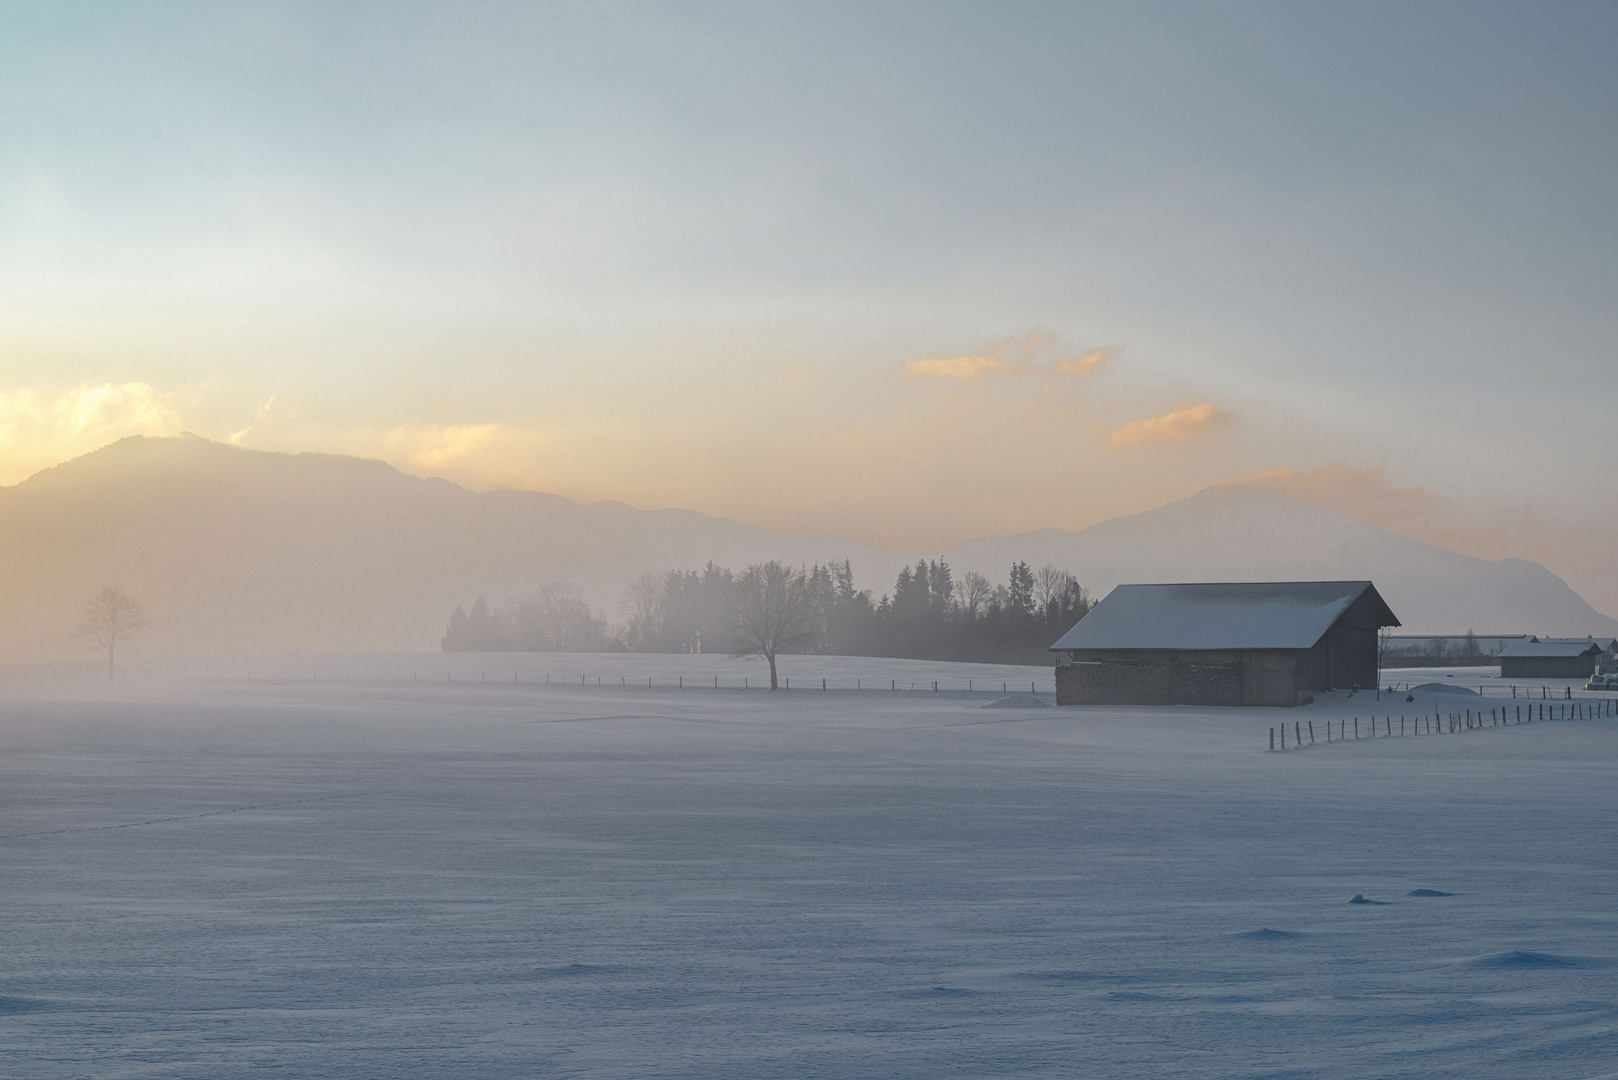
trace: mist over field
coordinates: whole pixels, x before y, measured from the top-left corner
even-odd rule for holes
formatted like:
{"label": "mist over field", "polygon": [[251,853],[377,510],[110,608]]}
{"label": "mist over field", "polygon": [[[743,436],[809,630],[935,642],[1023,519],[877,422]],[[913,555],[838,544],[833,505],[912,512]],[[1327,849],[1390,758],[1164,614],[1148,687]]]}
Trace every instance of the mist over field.
{"label": "mist over field", "polygon": [[1618,199],[1618,6],[1582,2],[1385,5],[978,3],[608,5],[20,0],[0,11],[0,1074],[39,1080],[449,1078],[1567,1080],[1618,1079],[1618,468]]}
{"label": "mist over field", "polygon": [[[790,536],[689,511],[644,511],[613,503],[585,505],[533,491],[472,492],[444,481],[413,478],[379,462],[328,455],[264,453],[181,436],[126,439],[0,491],[0,587],[11,600],[0,613],[0,662],[70,660],[85,654],[73,632],[84,602],[103,582],[116,581],[142,603],[152,626],[128,645],[130,656],[175,657],[240,653],[437,649],[455,607],[470,608],[478,596],[495,606],[557,583],[572,586],[592,611],[600,639],[626,638],[625,589],[637,576],[776,560],[795,566],[848,561],[855,586],[878,599],[893,592],[898,572],[924,558],[1001,585],[1015,562],[1064,569],[1097,600],[1119,583],[1200,580],[1374,579],[1410,633],[1611,634],[1618,626],[1543,567],[1523,560],[1481,560],[1420,543],[1251,484],[1214,488],[1164,508],[1072,533],[1057,530],[982,539],[930,553],[893,552],[847,540]],[[1053,625],[1035,655],[1066,629]]]}

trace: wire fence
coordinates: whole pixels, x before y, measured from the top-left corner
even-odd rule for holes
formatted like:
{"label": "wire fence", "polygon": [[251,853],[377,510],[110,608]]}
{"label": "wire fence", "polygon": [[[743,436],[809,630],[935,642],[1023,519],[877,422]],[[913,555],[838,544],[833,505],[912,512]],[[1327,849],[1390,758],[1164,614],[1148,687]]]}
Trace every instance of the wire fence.
{"label": "wire fence", "polygon": [[[461,686],[584,687],[588,688],[770,691],[769,677],[723,675],[649,674],[465,670],[378,667],[373,669],[301,667],[278,665],[243,666],[234,670],[198,670],[183,662],[146,662],[116,671],[116,679],[109,680],[105,668],[61,665],[14,666],[0,678],[14,685],[37,686],[145,684],[163,682],[230,684],[369,684],[375,686]],[[858,676],[843,678],[798,676],[796,688],[791,675],[778,678],[778,691],[986,694],[1055,694],[1054,680],[967,677],[919,678],[909,674],[901,678]]]}
{"label": "wire fence", "polygon": [[1288,724],[1269,728],[1269,747],[1271,751],[1297,750],[1310,746],[1368,738],[1414,737],[1463,734],[1493,728],[1520,726],[1526,723],[1607,718],[1614,716],[1618,702],[1608,697],[1575,700],[1528,702],[1524,704],[1492,706],[1485,712],[1483,708],[1397,717],[1397,731],[1392,714],[1366,717],[1363,729],[1360,717],[1337,720],[1334,739],[1333,720],[1325,721],[1323,739],[1318,738],[1313,720],[1293,721],[1290,747],[1288,741]]}
{"label": "wire fence", "polygon": [[[1551,686],[1515,683],[1491,684],[1456,680],[1453,686],[1486,697],[1502,697],[1518,700],[1568,700],[1572,698],[1572,685]],[[1399,694],[1408,693],[1417,685],[1410,682],[1390,683],[1382,692]]]}

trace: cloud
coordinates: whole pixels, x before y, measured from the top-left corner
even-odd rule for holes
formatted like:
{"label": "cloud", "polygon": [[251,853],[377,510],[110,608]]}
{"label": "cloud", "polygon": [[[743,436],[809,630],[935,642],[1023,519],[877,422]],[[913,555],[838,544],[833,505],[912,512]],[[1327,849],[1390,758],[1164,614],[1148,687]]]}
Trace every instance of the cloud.
{"label": "cloud", "polygon": [[0,391],[0,483],[15,482],[39,470],[80,455],[129,435],[173,435],[181,429],[180,413],[173,394],[157,390],[144,382],[85,384],[51,393],[32,390]]}
{"label": "cloud", "polygon": [[992,355],[963,355],[944,358],[931,357],[909,361],[906,365],[906,373],[912,377],[927,378],[942,378],[966,380],[975,379],[989,373],[1007,373],[1017,370],[1013,363]]}
{"label": "cloud", "polygon": [[1076,357],[1056,362],[1052,367],[1062,373],[1078,375],[1091,375],[1104,363],[1111,360],[1122,350],[1122,346],[1115,345],[1088,350]]}
{"label": "cloud", "polygon": [[1159,416],[1130,422],[1114,430],[1107,438],[1108,445],[1120,448],[1135,448],[1151,443],[1178,444],[1228,420],[1228,416],[1208,402],[1199,405],[1182,407]]}
{"label": "cloud", "polygon": [[1563,578],[1587,600],[1606,613],[1618,612],[1618,588],[1610,569],[1618,557],[1618,512],[1608,507],[1582,507],[1576,516],[1565,507],[1539,500],[1531,493],[1501,491],[1483,502],[1459,499],[1419,487],[1398,487],[1389,482],[1382,467],[1361,468],[1333,462],[1325,466],[1301,470],[1273,468],[1236,482],[1272,487],[1302,501],[1429,544],[1486,559],[1522,558],[1541,563]]}
{"label": "cloud", "polygon": [[906,374],[912,377],[972,380],[988,375],[1005,375],[1053,373],[1081,376],[1091,375],[1120,352],[1123,347],[1115,345],[1076,351],[1064,343],[1058,334],[1043,327],[1036,327],[1022,334],[1003,338],[974,352],[942,357],[931,356],[906,362]]}
{"label": "cloud", "polygon": [[426,473],[478,487],[497,486],[526,488],[545,483],[545,464],[564,437],[557,433],[531,428],[514,428],[496,422],[452,425],[406,425],[379,431],[352,431],[342,440],[344,452],[379,458],[411,472]]}
{"label": "cloud", "polygon": [[1442,499],[1418,487],[1395,487],[1388,483],[1383,468],[1357,468],[1334,462],[1322,467],[1300,470],[1285,467],[1270,469],[1236,482],[1277,488],[1302,501],[1395,531],[1410,528],[1412,523],[1454,516],[1454,509]]}

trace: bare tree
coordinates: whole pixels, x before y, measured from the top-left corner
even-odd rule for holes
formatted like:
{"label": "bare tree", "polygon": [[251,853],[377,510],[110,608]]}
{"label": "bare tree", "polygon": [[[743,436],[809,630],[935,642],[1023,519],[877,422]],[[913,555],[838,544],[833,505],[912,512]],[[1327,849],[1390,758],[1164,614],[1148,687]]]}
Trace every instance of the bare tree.
{"label": "bare tree", "polygon": [[82,619],[75,632],[75,636],[92,643],[95,649],[107,652],[109,681],[114,678],[117,647],[126,639],[143,631],[149,627],[140,604],[117,586],[108,584],[103,586],[91,599]]}
{"label": "bare tree", "polygon": [[776,659],[778,652],[809,641],[810,596],[804,575],[775,560],[750,565],[736,579],[732,600],[737,642],[733,656],[740,658],[764,657],[769,664],[771,691],[778,689]]}
{"label": "bare tree", "polygon": [[630,582],[623,593],[622,608],[627,620],[625,635],[627,647],[632,651],[644,651],[650,647],[657,634],[657,625],[661,611],[664,588],[663,577],[651,571],[645,571]]}
{"label": "bare tree", "polygon": [[1034,599],[1039,610],[1044,610],[1053,602],[1064,596],[1072,582],[1076,580],[1070,572],[1058,568],[1047,563],[1034,573]]}
{"label": "bare tree", "polygon": [[961,606],[966,613],[969,619],[975,619],[981,609],[988,601],[993,594],[993,587],[984,575],[976,571],[969,571],[962,575],[958,589]]}
{"label": "bare tree", "polygon": [[1377,664],[1378,698],[1379,700],[1382,680],[1381,676],[1387,660],[1393,651],[1392,627],[1383,627],[1378,629],[1377,648]]}
{"label": "bare tree", "polygon": [[596,617],[575,586],[565,582],[552,582],[543,585],[528,597],[509,601],[502,619],[511,636],[503,647],[539,652],[590,651],[596,649],[605,629],[603,622]]}

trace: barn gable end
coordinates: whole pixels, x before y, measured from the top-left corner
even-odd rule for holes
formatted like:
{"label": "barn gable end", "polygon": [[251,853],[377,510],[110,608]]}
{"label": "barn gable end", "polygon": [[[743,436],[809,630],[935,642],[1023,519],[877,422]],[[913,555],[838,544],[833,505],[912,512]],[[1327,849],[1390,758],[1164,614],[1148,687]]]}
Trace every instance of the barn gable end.
{"label": "barn gable end", "polygon": [[1056,654],[1058,702],[1064,704],[1160,704],[1294,706],[1319,691],[1335,687],[1372,686],[1377,682],[1377,637],[1380,627],[1399,624],[1370,581],[1338,582],[1211,583],[1119,586],[1051,648]]}

